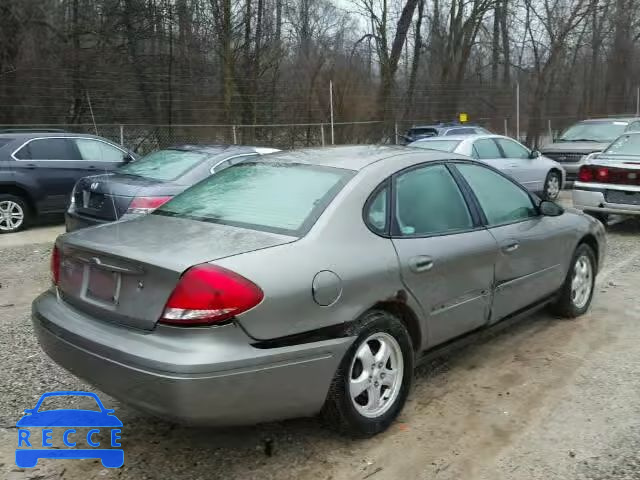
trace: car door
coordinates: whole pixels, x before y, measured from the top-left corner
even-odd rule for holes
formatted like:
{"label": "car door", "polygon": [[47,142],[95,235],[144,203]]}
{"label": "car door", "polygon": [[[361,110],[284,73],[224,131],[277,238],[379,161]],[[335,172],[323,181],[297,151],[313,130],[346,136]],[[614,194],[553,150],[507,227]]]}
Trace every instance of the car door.
{"label": "car door", "polygon": [[507,138],[495,138],[507,162],[506,170],[503,170],[532,192],[542,192],[548,168],[541,165],[542,162],[536,158],[531,158],[530,151],[525,147],[514,140]]}
{"label": "car door", "polygon": [[490,323],[493,323],[554,293],[563,284],[565,273],[562,266],[570,252],[567,249],[573,234],[558,217],[541,216],[529,193],[522,187],[503,175],[482,165],[466,163],[457,163],[455,167],[469,185],[484,215],[488,233],[494,237],[499,249],[495,266],[495,281]]}
{"label": "car door", "polygon": [[72,139],[80,155],[79,160],[83,163],[79,163],[79,167],[85,171],[87,175],[110,172],[114,170],[125,163],[124,159],[127,154],[125,150],[99,139],[91,138],[82,138],[78,137]]}
{"label": "car door", "polygon": [[477,159],[494,167],[502,171],[506,171],[508,165],[504,158],[500,149],[494,139],[495,138],[483,138],[475,140],[472,147],[472,156]]}
{"label": "car door", "polygon": [[85,171],[78,166],[80,155],[71,138],[61,137],[52,137],[48,138],[37,138],[31,139],[19,147],[12,155],[16,160],[15,165],[16,173],[32,178],[36,183],[41,194],[37,201],[39,211],[43,213],[63,211],[67,206],[70,194],[76,181],[85,175]]}
{"label": "car door", "polygon": [[488,231],[481,227],[477,213],[469,207],[458,185],[445,164],[424,164],[396,174],[393,178],[392,213],[392,240],[398,256],[403,282],[422,307],[425,314],[430,347],[484,325],[488,320],[494,264],[497,253],[497,243]]}

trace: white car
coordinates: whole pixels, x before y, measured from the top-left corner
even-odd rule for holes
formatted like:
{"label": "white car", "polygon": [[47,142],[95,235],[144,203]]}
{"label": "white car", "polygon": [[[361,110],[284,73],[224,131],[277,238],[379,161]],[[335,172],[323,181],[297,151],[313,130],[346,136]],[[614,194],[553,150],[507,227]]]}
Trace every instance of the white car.
{"label": "white car", "polygon": [[640,132],[630,132],[622,135],[612,142],[601,154],[591,154],[579,171],[577,180],[574,184],[573,198],[574,206],[599,219],[606,224],[609,214],[618,214],[627,216],[640,215]]}
{"label": "white car", "polygon": [[524,186],[530,191],[539,195],[544,199],[553,200],[557,199],[566,179],[566,173],[563,167],[557,162],[543,156],[536,150],[530,150],[520,143],[513,139],[505,136],[489,134],[471,135],[427,138],[419,140],[408,145],[409,147],[430,149],[461,154],[480,160],[506,173]]}

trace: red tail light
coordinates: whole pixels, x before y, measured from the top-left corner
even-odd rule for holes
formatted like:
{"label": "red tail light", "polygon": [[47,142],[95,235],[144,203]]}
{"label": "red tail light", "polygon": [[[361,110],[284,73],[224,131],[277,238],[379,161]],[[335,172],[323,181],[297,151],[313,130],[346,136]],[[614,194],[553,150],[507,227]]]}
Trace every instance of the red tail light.
{"label": "red tail light", "polygon": [[595,170],[595,180],[598,182],[607,182],[609,179],[609,169],[605,167],[597,167]]}
{"label": "red tail light", "polygon": [[126,213],[144,214],[149,213],[158,208],[168,201],[173,197],[170,196],[161,196],[157,197],[135,197],[130,204]]}
{"label": "red tail light", "polygon": [[59,284],[60,268],[60,252],[57,246],[54,245],[51,256],[50,266],[51,270],[53,284],[57,286]]}
{"label": "red tail light", "polygon": [[594,176],[592,168],[589,166],[582,166],[579,170],[578,177],[579,181],[584,182],[589,182],[593,181]]}
{"label": "red tail light", "polygon": [[256,306],[263,298],[263,293],[261,289],[247,279],[235,273],[218,266],[203,264],[191,268],[184,273],[168,300],[159,323],[183,326],[211,325],[227,320]]}

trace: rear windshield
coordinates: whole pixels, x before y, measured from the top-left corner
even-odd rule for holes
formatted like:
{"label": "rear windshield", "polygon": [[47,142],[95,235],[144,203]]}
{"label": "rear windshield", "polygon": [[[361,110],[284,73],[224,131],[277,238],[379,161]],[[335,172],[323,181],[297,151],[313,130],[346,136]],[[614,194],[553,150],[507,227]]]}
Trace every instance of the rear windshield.
{"label": "rear windshield", "polygon": [[117,172],[163,181],[169,181],[177,179],[186,173],[191,169],[207,158],[208,154],[200,152],[185,151],[168,149],[169,150],[159,150],[119,168]]}
{"label": "rear windshield", "polygon": [[618,121],[604,120],[602,121],[594,121],[575,124],[564,132],[559,139],[559,141],[576,142],[583,141],[604,142],[611,142],[624,132],[628,126],[628,122],[624,121]]}
{"label": "rear windshield", "polygon": [[420,141],[409,144],[410,147],[413,147],[425,149],[429,149],[446,152],[452,152],[459,145],[460,141],[458,140],[430,140],[426,141]]}
{"label": "rear windshield", "polygon": [[409,130],[409,135],[414,136],[424,135],[427,136],[435,136],[439,133],[436,129],[432,128],[414,128]]}
{"label": "rear windshield", "polygon": [[9,143],[13,141],[15,139],[11,138],[0,138],[0,148]]}
{"label": "rear windshield", "polygon": [[621,136],[612,143],[604,152],[607,155],[619,155],[626,156],[631,155],[640,156],[640,134],[627,134]]}
{"label": "rear windshield", "polygon": [[296,236],[301,236],[308,231],[329,203],[355,173],[344,169],[288,163],[247,162],[232,166],[206,179],[178,195],[155,211],[154,214],[180,217]]}

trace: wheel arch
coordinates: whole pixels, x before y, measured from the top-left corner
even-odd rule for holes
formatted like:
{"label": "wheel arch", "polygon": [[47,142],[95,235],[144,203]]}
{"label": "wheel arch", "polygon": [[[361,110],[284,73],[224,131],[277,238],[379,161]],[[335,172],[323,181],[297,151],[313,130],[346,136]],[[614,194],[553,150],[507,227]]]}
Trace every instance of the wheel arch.
{"label": "wheel arch", "polygon": [[380,301],[373,305],[370,310],[381,310],[396,316],[406,327],[412,342],[413,348],[415,352],[419,352],[421,348],[423,337],[418,317],[412,308],[401,298],[396,298],[391,300],[386,300]]}
{"label": "wheel arch", "polygon": [[31,195],[28,190],[18,185],[14,184],[0,184],[0,194],[8,194],[12,195],[17,196],[24,199],[33,214],[37,212],[36,203]]}
{"label": "wheel arch", "polygon": [[588,233],[582,237],[578,243],[576,248],[583,244],[589,246],[593,252],[596,262],[595,269],[597,272],[600,261],[599,254],[599,245],[597,239],[592,233]]}

